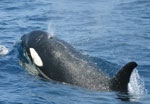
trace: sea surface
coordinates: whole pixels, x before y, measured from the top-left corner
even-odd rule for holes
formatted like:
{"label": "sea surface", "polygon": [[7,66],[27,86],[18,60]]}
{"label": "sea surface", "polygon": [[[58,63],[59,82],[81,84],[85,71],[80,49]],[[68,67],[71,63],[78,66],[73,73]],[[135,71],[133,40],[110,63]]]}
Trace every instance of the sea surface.
{"label": "sea surface", "polygon": [[[132,104],[150,104],[150,0],[0,0],[0,104],[125,104],[123,103]],[[41,30],[46,31],[55,36],[67,42],[83,54],[85,54],[91,57],[92,61],[96,64],[105,72],[112,77],[113,77],[120,67],[129,62],[134,61],[138,63],[138,66],[132,74],[129,85],[129,94],[125,95],[118,92],[111,92],[91,91],[87,89],[75,86],[67,85],[45,80],[35,75],[29,73],[23,68],[19,64],[17,44],[19,44],[21,36],[34,30]]]}

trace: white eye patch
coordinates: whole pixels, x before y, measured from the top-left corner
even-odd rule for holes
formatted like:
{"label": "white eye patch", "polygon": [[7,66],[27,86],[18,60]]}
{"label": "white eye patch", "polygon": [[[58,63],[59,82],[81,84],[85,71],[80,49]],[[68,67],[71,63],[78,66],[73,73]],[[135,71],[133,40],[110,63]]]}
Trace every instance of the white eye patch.
{"label": "white eye patch", "polygon": [[40,57],[37,52],[36,52],[34,48],[30,48],[29,51],[30,49],[30,53],[34,63],[38,66],[41,67],[43,66],[43,63]]}

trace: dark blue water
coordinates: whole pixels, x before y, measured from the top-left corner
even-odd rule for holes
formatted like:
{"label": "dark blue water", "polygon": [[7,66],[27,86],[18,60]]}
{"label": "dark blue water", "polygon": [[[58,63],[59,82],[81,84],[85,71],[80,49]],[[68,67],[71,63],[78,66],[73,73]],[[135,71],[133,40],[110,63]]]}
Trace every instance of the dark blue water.
{"label": "dark blue water", "polygon": [[[20,1],[16,0],[1,0],[0,3],[0,104],[41,104],[43,103],[54,104],[113,104],[127,103],[150,104],[150,69],[150,1],[148,0],[24,0]],[[55,82],[46,81],[37,76],[30,74],[19,65],[17,46],[20,39],[23,34],[31,32],[33,30],[42,30],[47,31],[59,38],[65,40],[83,53],[89,55],[95,63],[111,76],[112,76],[118,71],[121,66],[130,61],[136,61],[139,65],[132,75],[130,83],[130,92],[131,96],[126,97],[118,94],[117,92],[94,92],[83,88],[67,85],[60,84]],[[129,100],[125,101],[124,100],[129,98]]]}

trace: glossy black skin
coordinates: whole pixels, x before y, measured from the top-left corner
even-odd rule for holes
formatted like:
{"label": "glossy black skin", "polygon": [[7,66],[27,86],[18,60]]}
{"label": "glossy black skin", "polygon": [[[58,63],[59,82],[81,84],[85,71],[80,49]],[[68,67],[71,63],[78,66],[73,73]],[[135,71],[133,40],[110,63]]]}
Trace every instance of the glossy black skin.
{"label": "glossy black skin", "polygon": [[39,67],[38,65],[37,67],[40,71],[40,73],[45,73],[43,77],[47,76],[46,77],[55,81],[68,83],[69,84],[80,86],[86,88],[93,90],[108,91],[113,91],[111,90],[126,92],[127,90],[127,85],[129,81],[132,70],[138,65],[134,62],[128,63],[127,65],[123,67],[113,79],[110,79],[107,75],[103,73],[101,69],[100,69],[94,64],[90,62],[86,59],[84,55],[81,54],[77,51],[71,46],[67,43],[54,37],[50,37],[47,32],[39,31],[34,31],[26,35],[22,36],[21,41],[22,39],[22,46],[24,47],[24,51],[26,51],[32,62],[32,58],[30,54],[29,48],[34,48],[38,54],[41,58],[43,63],[43,66]]}

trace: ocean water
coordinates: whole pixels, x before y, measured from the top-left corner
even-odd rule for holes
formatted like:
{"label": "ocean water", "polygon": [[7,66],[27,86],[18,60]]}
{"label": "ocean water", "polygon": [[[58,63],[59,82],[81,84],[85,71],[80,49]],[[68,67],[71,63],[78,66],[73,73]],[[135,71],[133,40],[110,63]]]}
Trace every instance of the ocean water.
{"label": "ocean water", "polygon": [[[1,0],[0,3],[0,104],[71,104],[120,104],[124,103],[135,104],[149,104],[150,102],[150,65],[150,0],[24,0],[20,1],[16,0]],[[17,45],[20,41],[21,36],[34,30],[43,30],[69,43],[82,53],[90,56],[93,62],[97,64],[104,71],[112,77],[119,69],[122,66],[128,62],[133,61],[137,61],[138,66],[132,74],[129,85],[129,95],[121,94],[117,92],[109,92],[93,91],[75,86],[67,85],[45,80],[35,75],[30,74],[23,68],[19,64]]]}

